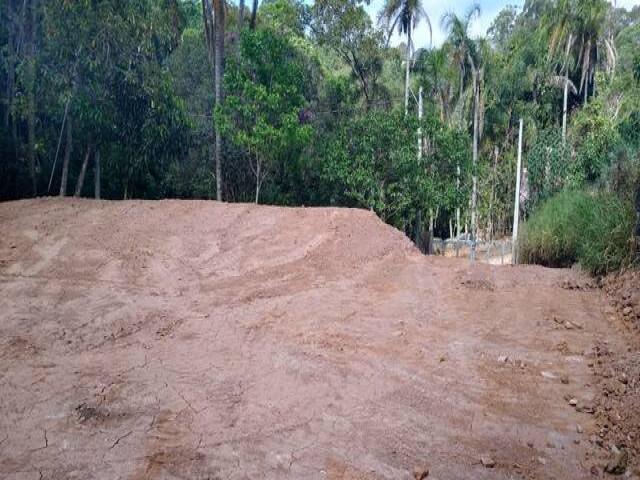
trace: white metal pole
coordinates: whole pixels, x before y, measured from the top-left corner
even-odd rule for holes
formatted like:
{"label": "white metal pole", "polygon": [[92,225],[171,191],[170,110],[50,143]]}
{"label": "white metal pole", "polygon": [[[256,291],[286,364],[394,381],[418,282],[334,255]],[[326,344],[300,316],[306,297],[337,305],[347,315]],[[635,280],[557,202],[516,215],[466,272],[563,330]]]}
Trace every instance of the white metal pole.
{"label": "white metal pole", "polygon": [[569,82],[568,75],[565,79],[564,91],[563,100],[563,108],[562,131],[562,140],[564,146],[566,144],[567,122],[568,88],[568,84]]}
{"label": "white metal pole", "polygon": [[523,120],[520,118],[519,129],[518,154],[517,161],[516,183],[514,205],[513,233],[512,242],[512,263],[517,264],[517,245],[519,221],[520,205],[520,193],[521,175],[522,153],[523,129]]}
{"label": "white metal pole", "polygon": [[[421,123],[423,116],[423,90],[422,86],[419,87],[418,104],[418,119]],[[422,148],[423,144],[422,131],[421,125],[419,125],[418,132],[418,159],[420,160],[422,157]]]}

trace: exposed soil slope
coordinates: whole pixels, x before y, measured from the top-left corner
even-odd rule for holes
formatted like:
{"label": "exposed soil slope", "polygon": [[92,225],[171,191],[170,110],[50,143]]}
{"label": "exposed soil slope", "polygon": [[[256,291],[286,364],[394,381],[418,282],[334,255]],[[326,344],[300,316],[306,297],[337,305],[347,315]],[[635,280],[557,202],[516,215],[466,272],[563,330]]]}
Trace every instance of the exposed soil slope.
{"label": "exposed soil slope", "polygon": [[14,479],[221,478],[411,479],[415,468],[430,468],[430,479],[586,478],[602,471],[606,451],[588,440],[598,429],[593,412],[598,392],[594,382],[594,347],[626,348],[623,338],[611,330],[601,291],[575,287],[585,283],[577,272],[528,267],[493,267],[460,260],[422,257],[402,234],[385,225],[370,212],[345,209],[292,209],[184,201],[134,202],[36,200],[0,204],[0,477]]}

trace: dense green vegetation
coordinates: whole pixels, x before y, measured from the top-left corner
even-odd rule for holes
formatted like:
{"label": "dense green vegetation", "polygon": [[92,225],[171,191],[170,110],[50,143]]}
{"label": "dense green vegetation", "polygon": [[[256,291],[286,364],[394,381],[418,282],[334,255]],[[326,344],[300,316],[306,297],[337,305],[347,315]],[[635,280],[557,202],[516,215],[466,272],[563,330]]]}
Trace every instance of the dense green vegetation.
{"label": "dense green vegetation", "polygon": [[[532,214],[526,258],[552,265],[578,259],[594,272],[607,271],[623,262],[620,250],[592,259],[584,249],[602,239],[618,238],[629,250],[632,225],[606,223],[626,216],[638,193],[640,160],[640,7],[628,12],[603,0],[526,0],[522,9],[507,6],[495,19],[485,38],[471,38],[471,26],[483,12],[473,4],[466,15],[429,18],[429,4],[414,0],[388,0],[375,23],[358,0],[268,0],[238,5],[220,0],[2,0],[0,28],[0,199],[71,194],[109,198],[212,198],[286,205],[342,205],[369,208],[413,237],[426,229],[446,237],[466,231],[486,240],[511,231],[519,119],[524,118],[525,219]],[[441,25],[449,36],[442,46],[416,50],[416,24]],[[561,214],[581,230],[567,231],[551,217]],[[564,189],[604,192],[600,194],[556,194]],[[417,97],[423,91],[424,111],[420,119]],[[402,41],[396,46],[388,39],[394,31]],[[606,222],[592,216],[600,208]],[[612,227],[629,229],[612,235]],[[547,242],[549,231],[558,235]]]}
{"label": "dense green vegetation", "polygon": [[520,242],[520,260],[526,263],[535,263],[555,267],[567,267],[578,261],[585,270],[596,275],[607,274],[631,263],[632,257],[631,233],[635,220],[635,215],[629,204],[610,193],[601,193],[597,194],[567,190],[554,196],[542,204],[524,226]]}

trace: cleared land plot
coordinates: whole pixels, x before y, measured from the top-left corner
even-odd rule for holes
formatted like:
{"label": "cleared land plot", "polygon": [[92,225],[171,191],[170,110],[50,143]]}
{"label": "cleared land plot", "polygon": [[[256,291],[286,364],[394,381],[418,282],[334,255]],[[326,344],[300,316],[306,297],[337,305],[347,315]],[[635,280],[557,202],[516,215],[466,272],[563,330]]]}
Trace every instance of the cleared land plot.
{"label": "cleared land plot", "polygon": [[0,475],[6,479],[127,478],[241,479],[268,478],[354,479],[413,478],[413,469],[429,467],[431,479],[535,478],[580,479],[589,477],[595,448],[587,439],[595,429],[592,351],[605,337],[613,349],[624,345],[605,317],[605,303],[599,291],[579,288],[585,282],[576,272],[530,267],[494,267],[461,260],[420,256],[405,237],[365,211],[342,209],[291,209],[188,201],[116,202],[37,200],[0,204]]}

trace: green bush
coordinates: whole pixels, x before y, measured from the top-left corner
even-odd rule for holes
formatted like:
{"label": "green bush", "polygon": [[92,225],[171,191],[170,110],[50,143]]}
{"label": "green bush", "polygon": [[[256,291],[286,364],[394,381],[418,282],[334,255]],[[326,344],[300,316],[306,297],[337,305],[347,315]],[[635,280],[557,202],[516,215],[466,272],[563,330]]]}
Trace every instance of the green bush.
{"label": "green bush", "polygon": [[632,207],[614,195],[602,193],[594,195],[586,192],[572,191],[563,191],[545,202],[524,225],[519,240],[519,260],[523,263],[534,263],[552,267],[566,267],[578,262],[586,270],[594,275],[605,274],[617,270],[631,261],[631,238],[635,219]]}

